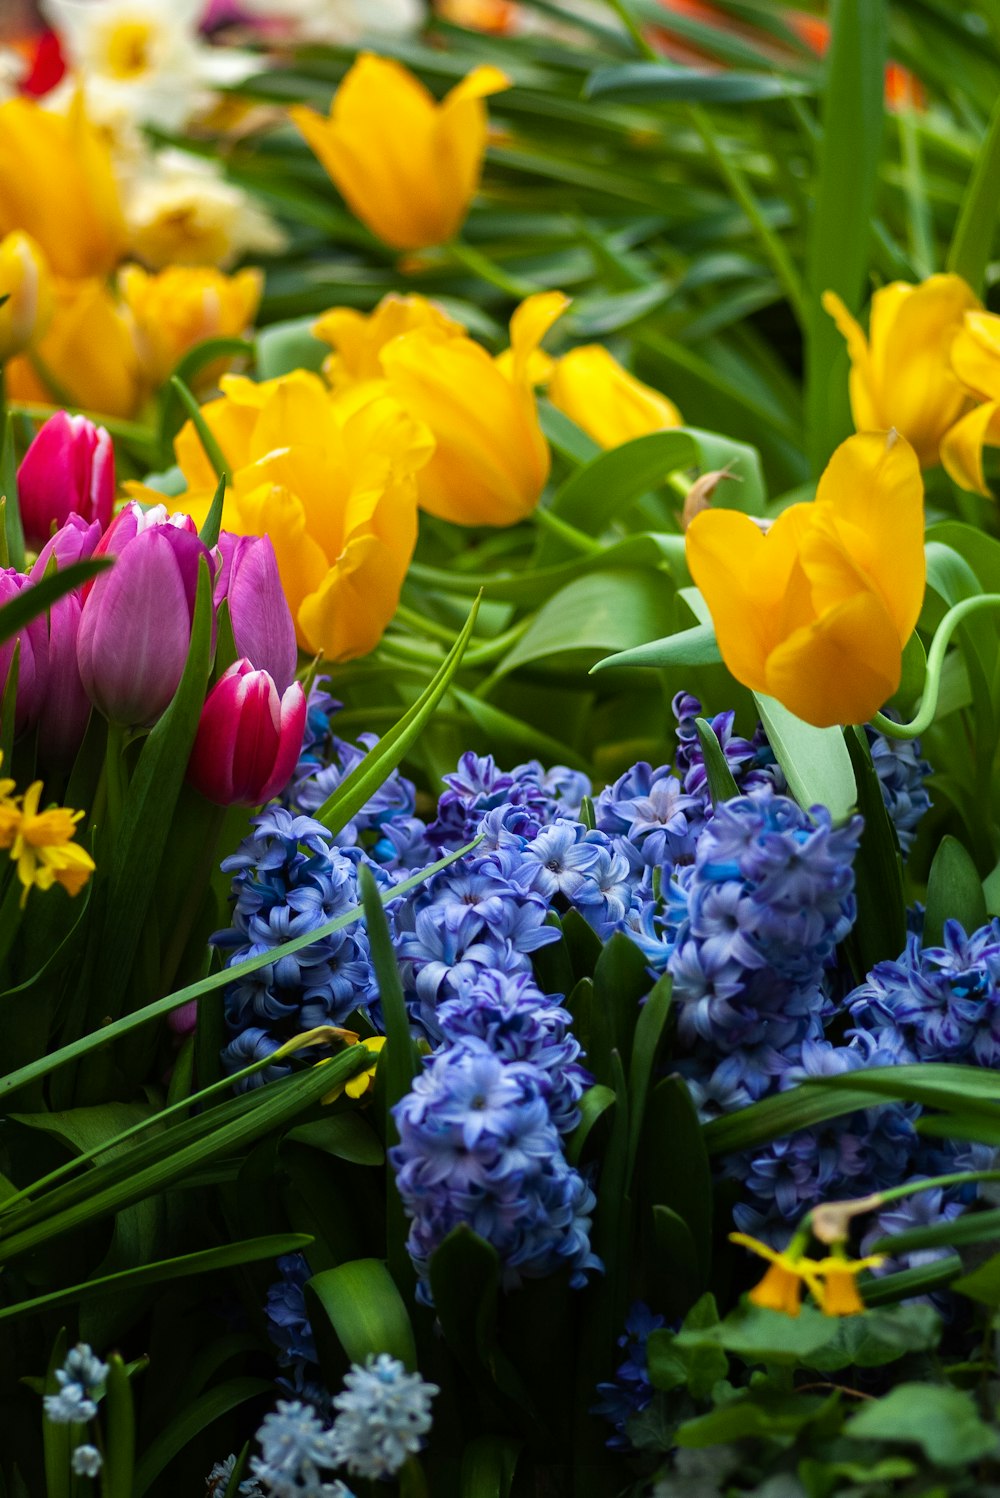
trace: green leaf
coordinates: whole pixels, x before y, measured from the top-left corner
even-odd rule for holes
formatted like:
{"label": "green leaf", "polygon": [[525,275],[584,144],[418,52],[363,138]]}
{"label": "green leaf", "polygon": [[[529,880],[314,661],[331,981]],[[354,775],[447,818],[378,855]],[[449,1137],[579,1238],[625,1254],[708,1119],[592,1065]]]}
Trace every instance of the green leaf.
{"label": "green leaf", "polygon": [[741,1391],[732,1399],[706,1414],[687,1421],[676,1432],[677,1444],[684,1448],[702,1448],[757,1438],[779,1440],[797,1435],[810,1425],[822,1419],[835,1407],[840,1397],[839,1392],[823,1395],[815,1393],[786,1392],[763,1385]]}
{"label": "green leaf", "polygon": [[475,1438],[464,1445],[462,1452],[461,1485],[461,1498],[509,1498],[522,1443],[505,1437],[488,1435]]}
{"label": "green leaf", "polygon": [[[43,1455],[46,1484],[46,1498],[70,1498],[70,1464],[73,1430],[72,1426],[42,1419]],[[55,1372],[63,1366],[69,1345],[66,1329],[62,1328],[56,1337],[46,1372],[43,1391],[45,1395],[59,1393],[60,1386]]]}
{"label": "green leaf", "polygon": [[732,71],[705,71],[668,64],[638,62],[600,68],[590,75],[584,87],[584,97],[610,99],[621,102],[672,102],[726,104],[738,104],[805,95],[816,91],[807,83],[784,74],[760,74]]}
{"label": "green leaf", "polygon": [[159,400],[158,449],[161,461],[169,462],[171,442],[180,424],[178,417],[178,405],[190,416],[191,408],[181,395],[181,388],[187,391],[192,401],[196,400],[189,390],[199,375],[210,365],[220,360],[228,361],[238,357],[251,357],[254,352],[254,344],[238,337],[221,336],[204,340],[185,352],[173,371],[172,377],[163,386]]}
{"label": "green leaf", "polygon": [[194,1399],[148,1445],[137,1467],[134,1487],[129,1498],[143,1498],[147,1491],[175,1457],[184,1452],[200,1433],[232,1410],[263,1396],[274,1396],[274,1382],[258,1378],[242,1377],[225,1382]]}
{"label": "green leaf", "polygon": [[817,175],[810,187],[812,210],[807,250],[808,322],[806,330],[806,427],[813,472],[820,473],[837,443],[851,430],[847,394],[847,360],[843,340],[819,299],[828,289],[840,296],[850,311],[857,313],[865,285],[879,173],[884,109],[884,71],[887,54],[887,7],[884,0],[833,0],[830,48],[825,61],[826,79],[822,101],[822,129]]}
{"label": "green leaf", "polygon": [[[705,1278],[703,1265],[700,1264],[693,1234],[685,1221],[669,1207],[659,1204],[652,1206],[652,1227],[655,1262],[656,1305],[664,1315],[673,1320],[683,1316],[697,1299]],[[723,1356],[721,1372],[715,1372],[712,1382],[725,1374],[725,1360]]]}
{"label": "green leaf", "polygon": [[982,142],[969,183],[965,191],[946,262],[947,270],[964,278],[977,294],[981,293],[986,269],[991,254],[1000,188],[1000,99],[994,106],[988,131]]}
{"label": "green leaf", "polygon": [[132,1391],[126,1366],[117,1352],[108,1356],[108,1372],[104,1405],[105,1413],[106,1452],[102,1491],[107,1498],[132,1498],[135,1462],[135,1417]]}
{"label": "green leaf", "polygon": [[986,902],[982,884],[973,860],[962,844],[947,833],[942,839],[934,856],[928,879],[923,941],[928,947],[941,945],[945,920],[956,919],[969,934],[987,922]]}
{"label": "green leaf", "polygon": [[71,564],[48,575],[41,580],[25,588],[0,609],[0,644],[10,639],[32,620],[47,611],[61,598],[77,589],[113,564],[113,558],[98,557]]}
{"label": "green leaf", "polygon": [[641,1009],[635,1026],[628,1077],[630,1124],[628,1162],[628,1177],[630,1181],[637,1156],[651,1079],[656,1066],[660,1047],[671,1008],[672,978],[665,972],[652,988]]}
{"label": "green leaf", "polygon": [[363,1365],[369,1355],[387,1353],[403,1362],[411,1372],[417,1368],[416,1346],[408,1312],[394,1281],[383,1260],[363,1259],[348,1262],[313,1276],[307,1283],[307,1289],[321,1306],[349,1361]]}
{"label": "green leaf", "polygon": [[231,479],[230,466],[218,442],[211,431],[202,413],[199,402],[183,381],[175,375],[169,380],[169,388],[174,392],[194,426],[204,451],[218,479]]}
{"label": "green leaf", "polygon": [[749,1362],[768,1365],[791,1366],[801,1362],[811,1367],[810,1359],[838,1337],[838,1318],[828,1317],[807,1304],[802,1306],[799,1316],[794,1317],[744,1301],[721,1322],[699,1329],[685,1327],[675,1336],[675,1344],[679,1349],[709,1347],[721,1348]]}
{"label": "green leaf", "polygon": [[722,746],[712,726],[703,718],[696,718],[695,726],[703,753],[708,786],[714,808],[739,795],[739,790],[730,769]]}
{"label": "green leaf", "polygon": [[199,539],[210,549],[217,545],[221,528],[226,490],[226,478],[224,474],[219,480],[209,511],[199,533]]}
{"label": "green leaf", "polygon": [[526,666],[549,671],[587,669],[607,653],[632,648],[667,632],[670,622],[670,599],[663,575],[653,570],[614,568],[578,577],[549,599],[498,668],[505,674]]}
{"label": "green leaf", "polygon": [[[703,1275],[708,1276],[712,1254],[713,1184],[703,1131],[686,1085],[679,1076],[670,1076],[657,1083],[651,1094],[642,1138],[640,1176],[643,1202],[668,1207],[686,1223],[693,1237]],[[669,1150],[663,1148],[668,1139],[670,1143]]]}
{"label": "green leaf", "polygon": [[19,503],[17,480],[17,466],[12,415],[8,412],[4,415],[2,445],[0,445],[0,500],[3,504],[3,544],[7,559],[4,565],[9,566],[22,573],[25,568],[25,543]]}
{"label": "green leaf", "polygon": [[420,736],[457,671],[474,628],[479,608],[477,596],[462,630],[441,667],[421,697],[379,741],[344,779],[315,814],[315,819],[321,822],[333,833],[339,832],[367,802]]}
{"label": "green leaf", "polygon": [[587,1089],[580,1101],[580,1121],[569,1137],[566,1147],[566,1155],[571,1164],[578,1165],[591,1132],[596,1124],[615,1103],[615,1093],[611,1088],[603,1084],[596,1084]]}
{"label": "green leaf", "polygon": [[789,784],[789,789],[804,809],[820,804],[826,806],[835,824],[844,821],[857,803],[857,789],[851,757],[839,728],[818,728],[801,720],[773,698],[754,692],[754,697],[770,744]]}
{"label": "green leaf", "polygon": [[859,977],[868,973],[878,961],[896,959],[906,945],[906,913],[901,861],[895,831],[884,800],[864,728],[851,725],[844,733],[858,791],[858,807],[864,821],[858,853],[854,863],[857,918],[847,943]]}
{"label": "green leaf", "polygon": [[700,666],[718,664],[722,659],[717,643],[713,624],[700,624],[693,627],[634,648],[618,652],[599,661],[591,667],[591,674],[613,667],[649,667],[656,668],[674,665]]}
{"label": "green leaf", "polygon": [[310,316],[270,325],[259,332],[256,339],[256,361],[258,378],[263,382],[303,369],[319,373],[325,360],[331,355],[330,345],[321,341],[311,333],[316,318]]}
{"label": "green leaf", "polygon": [[980,1418],[973,1396],[952,1386],[934,1386],[924,1383],[902,1383],[882,1398],[865,1404],[845,1425],[845,1435],[856,1439],[889,1441],[917,1445],[934,1464],[949,1467],[967,1467],[983,1458],[994,1457],[1000,1452],[1000,1438],[995,1430]]}
{"label": "green leaf", "polygon": [[698,456],[696,444],[685,431],[667,430],[642,436],[605,451],[571,474],[557,491],[551,503],[553,513],[590,535],[598,535],[631,504],[649,490],[660,485],[669,473],[694,465]]}

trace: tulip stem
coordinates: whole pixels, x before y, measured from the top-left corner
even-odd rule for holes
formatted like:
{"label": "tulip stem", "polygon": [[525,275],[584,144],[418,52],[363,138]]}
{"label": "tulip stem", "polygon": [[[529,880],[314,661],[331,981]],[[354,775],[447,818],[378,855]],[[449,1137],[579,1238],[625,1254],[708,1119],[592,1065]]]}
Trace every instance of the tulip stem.
{"label": "tulip stem", "polygon": [[872,726],[887,737],[903,740],[912,740],[926,731],[934,721],[938,703],[941,674],[948,645],[955,630],[970,615],[983,609],[1000,608],[1000,594],[992,593],[963,600],[948,610],[938,627],[928,652],[924,688],[919,711],[911,723],[899,724],[878,711],[871,719]]}
{"label": "tulip stem", "polygon": [[127,781],[127,774],[125,762],[126,730],[118,724],[109,721],[106,754],[105,788],[107,812],[107,826],[109,834],[109,846],[113,847],[121,825]]}
{"label": "tulip stem", "polygon": [[596,555],[604,550],[602,543],[567,522],[548,509],[539,506],[531,514],[531,520],[561,539],[575,550],[587,555]]}
{"label": "tulip stem", "polygon": [[508,295],[520,300],[539,290],[538,286],[510,275],[485,254],[463,241],[455,239],[446,247],[453,260],[461,266]]}

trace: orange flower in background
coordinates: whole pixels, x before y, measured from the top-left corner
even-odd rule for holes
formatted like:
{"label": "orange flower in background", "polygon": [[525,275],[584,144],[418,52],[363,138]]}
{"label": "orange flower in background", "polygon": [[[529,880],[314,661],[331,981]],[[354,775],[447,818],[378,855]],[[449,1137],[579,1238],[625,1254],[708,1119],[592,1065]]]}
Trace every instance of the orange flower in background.
{"label": "orange flower in background", "polygon": [[753,690],[773,696],[805,721],[821,726],[866,722],[893,694],[900,683],[902,652],[916,625],[924,597],[925,573],[922,478],[913,448],[893,434],[867,433],[849,438],[836,450],[819,482],[815,502],[791,505],[765,533],[748,515],[732,510],[710,509],[695,516],[685,535],[689,569],[711,612],[722,659],[737,680]]}
{"label": "orange flower in background", "polygon": [[327,119],[308,107],[292,107],[290,115],[353,212],[382,241],[395,249],[419,249],[448,242],[459,232],[478,184],[487,140],[486,97],[510,87],[508,78],[494,66],[477,67],[438,103],[419,79],[400,63],[370,54],[361,54],[340,84]]}
{"label": "orange flower in background", "polygon": [[28,232],[39,245],[55,275],[76,279],[105,275],[120,261],[126,242],[125,226],[108,145],[87,118],[81,94],[75,95],[66,114],[57,114],[21,97],[0,104],[0,236],[18,228]]}
{"label": "orange flower in background", "polygon": [[436,0],[435,11],[439,18],[451,24],[493,35],[507,35],[512,33],[517,25],[519,8],[512,0]]}
{"label": "orange flower in background", "polygon": [[971,398],[951,365],[952,348],[966,313],[981,306],[968,284],[955,274],[933,275],[917,286],[897,281],[876,291],[871,301],[870,330],[867,337],[838,296],[827,290],[821,300],[846,341],[851,363],[849,387],[852,415],[858,431],[882,431],[894,428],[913,446],[924,468],[939,462],[941,438],[970,406]]}

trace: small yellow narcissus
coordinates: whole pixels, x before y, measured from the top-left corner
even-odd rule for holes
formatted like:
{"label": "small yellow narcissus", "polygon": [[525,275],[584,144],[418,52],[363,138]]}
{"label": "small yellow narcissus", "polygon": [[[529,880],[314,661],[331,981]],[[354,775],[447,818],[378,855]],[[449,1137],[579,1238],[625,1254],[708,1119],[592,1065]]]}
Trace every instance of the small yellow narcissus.
{"label": "small yellow narcissus", "polygon": [[849,386],[853,419],[858,432],[896,429],[913,447],[923,468],[939,462],[941,438],[972,403],[951,365],[951,349],[966,312],[977,309],[980,304],[965,280],[953,274],[933,275],[917,286],[897,281],[876,291],[872,299],[868,337],[837,296],[828,290],[823,297],[823,305],[846,340],[851,363]]}
{"label": "small yellow narcissus", "polygon": [[635,378],[601,345],[585,345],[573,349],[554,362],[547,388],[549,400],[604,448],[611,448],[643,435],[682,425],[682,418],[676,406],[659,392]]}
{"label": "small yellow narcissus", "polygon": [[821,1308],[827,1316],[842,1316],[862,1313],[865,1309],[857,1284],[857,1276],[862,1270],[879,1267],[885,1260],[880,1256],[871,1256],[858,1260],[848,1260],[845,1254],[841,1253],[815,1262],[814,1270],[820,1284],[819,1299]]}
{"label": "small yellow narcissus", "polygon": [[774,697],[802,719],[818,726],[866,722],[893,694],[900,683],[902,651],[917,622],[924,596],[923,483],[914,450],[894,433],[864,433],[848,439],[837,449],[819,483],[815,502],[791,505],[765,532],[742,512],[714,509],[697,514],[685,534],[689,569],[711,612],[722,658],[738,682]]}
{"label": "small yellow narcissus", "polygon": [[370,54],[361,54],[340,84],[327,119],[308,107],[293,107],[289,113],[353,212],[384,243],[396,249],[417,249],[446,243],[458,233],[478,185],[487,138],[486,97],[510,87],[508,78],[494,66],[477,67],[438,103],[422,83],[400,63]]}
{"label": "small yellow narcissus", "polygon": [[815,1292],[816,1282],[814,1261],[805,1258],[800,1252],[778,1251],[744,1233],[730,1233],[729,1242],[747,1248],[770,1265],[763,1278],[748,1294],[750,1303],[794,1317],[800,1314],[802,1290],[804,1286]]}
{"label": "small yellow narcissus", "polygon": [[50,275],[42,252],[30,236],[20,231],[14,231],[0,241],[0,298],[6,298],[0,306],[0,365],[30,347],[45,330],[52,315],[53,295]]}
{"label": "small yellow narcissus", "polygon": [[[143,374],[154,388],[167,379],[187,350],[210,338],[242,336],[253,326],[263,289],[263,274],[257,269],[246,269],[230,276],[212,268],[174,266],[152,276],[137,265],[126,266],[119,274],[119,286],[124,304],[133,318],[136,351]],[[224,362],[202,372],[202,381],[214,384],[226,366]]]}
{"label": "small yellow narcissus", "polygon": [[6,779],[0,782],[0,847],[8,849],[23,888],[21,903],[23,907],[32,886],[45,891],[57,882],[72,896],[78,894],[95,870],[94,861],[84,848],[74,841],[76,828],[85,813],[58,807],[38,811],[43,785],[41,781],[34,782],[25,793],[21,805],[11,794],[14,782]]}

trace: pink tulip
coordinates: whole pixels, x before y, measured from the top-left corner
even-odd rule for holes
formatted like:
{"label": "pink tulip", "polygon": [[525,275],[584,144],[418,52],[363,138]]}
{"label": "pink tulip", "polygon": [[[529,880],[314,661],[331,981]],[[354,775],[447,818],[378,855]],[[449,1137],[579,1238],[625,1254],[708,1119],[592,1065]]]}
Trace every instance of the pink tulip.
{"label": "pink tulip", "polygon": [[274,549],[269,537],[239,536],[223,531],[219,539],[220,568],[215,587],[215,608],[227,599],[237,653],[271,676],[279,692],[283,693],[294,679],[297,666],[297,651],[294,623],[281,585]]}
{"label": "pink tulip", "polygon": [[147,523],[142,511],[136,516],[122,516],[95,552],[115,555],[115,565],[86,586],[78,637],[78,663],[83,684],[92,702],[113,722],[126,726],[152,725],[167,707],[179,684],[188,655],[200,559],[212,564],[209,552],[192,531],[175,523]]}
{"label": "pink tulip", "polygon": [[[77,656],[77,643],[82,604],[81,593],[77,591],[58,600],[50,611],[48,625],[48,672],[45,692],[38,716],[38,753],[44,767],[65,768],[71,765],[82,742],[91,711],[91,704],[82,683]],[[33,583],[43,579],[52,556],[62,569],[90,556],[101,537],[101,524],[96,521],[89,524],[78,514],[73,514],[43,548],[29,575]]]}
{"label": "pink tulip", "polygon": [[46,421],[31,443],[17,472],[18,494],[24,532],[29,545],[39,547],[74,514],[105,529],[111,520],[115,491],[114,449],[108,432],[82,416],[58,412]]}
{"label": "pink tulip", "polygon": [[206,698],[187,772],[188,781],[206,798],[221,805],[260,805],[284,789],[293,773],[301,751],[306,721],[306,698],[300,682],[293,682],[281,696],[271,676],[243,657],[224,673]]}
{"label": "pink tulip", "polygon": [[[4,688],[10,668],[16,643],[20,644],[18,676],[15,703],[15,738],[36,725],[46,697],[49,669],[48,626],[46,615],[42,614],[31,621],[12,638],[0,643],[0,694]],[[31,586],[31,580],[12,569],[3,569],[0,573],[0,606],[12,600],[25,588]]]}

